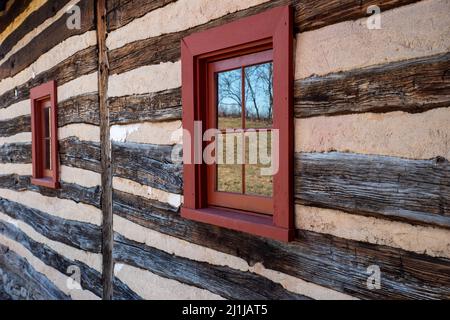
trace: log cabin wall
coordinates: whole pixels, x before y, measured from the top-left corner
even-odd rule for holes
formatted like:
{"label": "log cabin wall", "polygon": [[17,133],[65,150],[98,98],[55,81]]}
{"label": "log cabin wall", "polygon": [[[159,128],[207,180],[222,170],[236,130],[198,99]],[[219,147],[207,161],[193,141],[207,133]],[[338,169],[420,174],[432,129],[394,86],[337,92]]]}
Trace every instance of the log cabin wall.
{"label": "log cabin wall", "polygon": [[[107,39],[109,76],[107,86],[111,146],[114,280],[113,299],[400,299],[450,299],[450,53],[450,0],[381,0],[377,1],[247,0],[109,0],[107,4]],[[8,277],[0,277],[0,298],[98,298],[102,296],[100,123],[98,91],[98,62],[93,0],[51,1],[24,1],[22,10],[17,9],[16,20],[0,24],[0,246],[0,271]],[[295,92],[295,201],[296,241],[283,243],[184,219],[178,213],[183,200],[182,165],[171,162],[171,150],[181,143],[182,127],[180,41],[184,36],[286,4],[295,7]],[[57,191],[31,185],[29,88],[52,79],[58,80],[61,174],[61,188]],[[68,3],[80,3],[83,20],[81,31],[64,29],[61,10]],[[367,29],[367,8],[374,3],[381,8],[381,29]],[[72,264],[80,267],[82,290],[68,289],[66,281]],[[381,269],[380,288],[367,285],[374,265]],[[24,288],[25,296],[11,287]]]}

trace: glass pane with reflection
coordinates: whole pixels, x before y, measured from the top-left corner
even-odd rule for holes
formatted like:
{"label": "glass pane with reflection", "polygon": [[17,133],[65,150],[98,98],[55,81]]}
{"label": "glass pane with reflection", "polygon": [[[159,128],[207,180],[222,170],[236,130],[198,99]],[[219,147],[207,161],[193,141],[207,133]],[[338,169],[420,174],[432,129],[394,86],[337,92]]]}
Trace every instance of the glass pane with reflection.
{"label": "glass pane with reflection", "polygon": [[217,73],[218,92],[217,97],[217,105],[218,129],[233,128],[242,128],[242,85],[241,68],[228,71]]}
{"label": "glass pane with reflection", "polygon": [[218,136],[216,148],[217,171],[216,172],[217,177],[216,181],[217,185],[216,184],[217,191],[227,192],[242,193],[243,186],[242,175],[243,165],[244,161],[243,156],[243,133],[225,133]]}
{"label": "glass pane with reflection", "polygon": [[265,63],[247,67],[244,69],[245,79],[245,128],[268,128],[272,127],[273,109],[273,63],[271,62]]}

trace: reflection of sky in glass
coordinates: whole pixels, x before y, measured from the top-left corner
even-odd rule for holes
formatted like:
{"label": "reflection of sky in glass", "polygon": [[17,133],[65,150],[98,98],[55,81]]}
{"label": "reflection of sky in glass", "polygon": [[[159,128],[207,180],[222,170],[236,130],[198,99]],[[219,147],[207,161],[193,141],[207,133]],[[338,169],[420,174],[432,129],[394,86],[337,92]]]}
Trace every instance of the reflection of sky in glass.
{"label": "reflection of sky in glass", "polygon": [[[245,84],[245,106],[246,128],[254,127],[255,128],[270,127],[272,123],[273,95],[273,86],[272,73],[273,69],[272,62],[270,62],[244,68]],[[232,127],[242,127],[237,119],[241,117],[242,82],[242,69],[232,70],[218,73],[218,106],[219,128]]]}

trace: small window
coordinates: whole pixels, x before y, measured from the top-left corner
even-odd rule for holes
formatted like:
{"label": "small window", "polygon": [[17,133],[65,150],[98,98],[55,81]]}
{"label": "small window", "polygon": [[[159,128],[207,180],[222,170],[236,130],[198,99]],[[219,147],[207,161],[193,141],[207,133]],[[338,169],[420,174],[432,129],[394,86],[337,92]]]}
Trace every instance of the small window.
{"label": "small window", "polygon": [[31,89],[30,92],[32,123],[32,156],[33,174],[32,183],[38,185],[54,188],[58,187],[59,174],[58,153],[57,124],[56,83],[51,81]]}
{"label": "small window", "polygon": [[270,238],[287,241],[294,237],[293,200],[293,114],[292,108],[293,82],[293,32],[292,11],[289,6],[285,6],[185,37],[181,42],[182,58],[182,94],[184,138],[183,142],[184,180],[184,203],[180,214],[185,218]]}

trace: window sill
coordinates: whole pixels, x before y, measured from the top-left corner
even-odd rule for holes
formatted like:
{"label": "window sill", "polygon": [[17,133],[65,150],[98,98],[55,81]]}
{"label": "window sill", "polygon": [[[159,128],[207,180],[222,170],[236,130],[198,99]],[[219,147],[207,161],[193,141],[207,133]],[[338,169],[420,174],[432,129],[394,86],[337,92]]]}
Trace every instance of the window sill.
{"label": "window sill", "polygon": [[59,188],[59,182],[55,181],[50,178],[32,178],[31,181],[32,184],[36,185],[50,188],[55,189]]}
{"label": "window sill", "polygon": [[246,213],[224,209],[214,208],[193,209],[182,207],[181,210],[181,217],[196,221],[210,224],[242,232],[286,242],[291,241],[294,237],[295,230],[282,228],[274,225],[272,216],[259,215]]}

